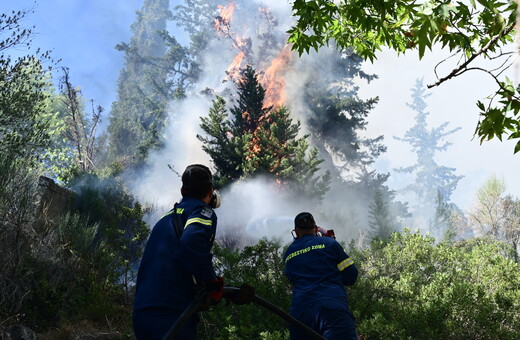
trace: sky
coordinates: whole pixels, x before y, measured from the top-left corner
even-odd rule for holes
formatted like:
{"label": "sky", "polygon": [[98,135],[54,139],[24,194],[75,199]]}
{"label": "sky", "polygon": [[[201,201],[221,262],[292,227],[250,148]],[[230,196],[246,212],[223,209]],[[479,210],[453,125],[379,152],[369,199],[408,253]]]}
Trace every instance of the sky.
{"label": "sky", "polygon": [[[33,45],[45,50],[51,50],[55,59],[61,59],[60,66],[69,67],[72,83],[80,87],[85,98],[94,100],[109,112],[111,104],[116,98],[117,77],[124,61],[122,53],[114,49],[116,44],[129,41],[131,35],[130,26],[135,19],[135,11],[142,6],[143,0],[38,0],[35,6],[33,0],[0,0],[0,12],[4,13],[34,6],[34,12],[25,20],[28,26],[36,25]],[[472,206],[477,188],[493,174],[503,178],[506,184],[507,192],[515,196],[520,196],[520,155],[513,155],[514,143],[494,141],[481,143],[473,135],[478,119],[478,113],[475,102],[492,93],[492,81],[481,74],[466,74],[429,91],[431,95],[427,100],[430,124],[432,128],[444,122],[449,122],[449,128],[462,128],[447,139],[454,144],[445,152],[439,153],[437,159],[439,164],[457,169],[456,174],[464,176],[452,196],[452,201],[465,210]],[[368,84],[360,83],[360,97],[365,98],[379,95],[379,103],[370,115],[366,136],[384,135],[388,151],[376,161],[375,166],[378,171],[392,173],[388,184],[394,190],[400,189],[406,184],[393,172],[396,167],[412,165],[415,160],[407,145],[394,139],[393,136],[402,136],[413,124],[414,113],[406,106],[406,102],[411,102],[411,90],[417,78],[423,78],[426,85],[434,82],[433,66],[443,58],[443,53],[429,54],[421,61],[413,54],[398,57],[394,52],[382,51],[374,64],[368,63],[364,64],[364,71],[377,74],[380,78]],[[441,75],[449,73],[449,66],[441,70]]]}
{"label": "sky", "polygon": [[33,8],[35,12],[26,18],[25,22],[26,26],[35,26],[34,30],[36,34],[33,39],[33,45],[45,51],[51,50],[54,59],[61,59],[59,67],[67,67],[71,70],[70,75],[73,84],[80,87],[83,95],[89,100],[93,99],[108,112],[111,102],[115,100],[115,90],[119,71],[124,62],[122,54],[114,48],[117,44],[129,40],[131,35],[130,26],[135,19],[135,11],[141,7],[143,0],[91,0],[87,1],[71,0],[0,0],[0,13],[8,13],[12,10],[17,10]]}
{"label": "sky", "polygon": [[[520,197],[520,154],[513,155],[515,142],[506,140],[501,142],[497,139],[480,143],[479,138],[473,135],[478,122],[479,111],[476,105],[477,100],[483,100],[493,92],[494,80],[481,72],[469,72],[426,91],[431,94],[426,100],[429,128],[436,127],[445,122],[449,123],[447,131],[459,127],[458,131],[445,139],[453,144],[444,152],[438,152],[436,159],[438,164],[456,169],[456,175],[464,175],[450,199],[465,211],[474,205],[476,191],[490,176],[494,175],[504,179],[507,193]],[[433,69],[437,63],[445,58],[447,54],[440,52],[428,55],[420,62],[416,54],[398,56],[393,52],[386,52],[375,64],[365,63],[364,71],[379,74],[379,79],[367,86],[360,89],[361,95],[380,97],[379,103],[370,115],[369,135],[384,135],[388,151],[375,164],[378,170],[392,174],[388,183],[394,190],[402,187],[404,183],[399,183],[398,177],[393,169],[414,164],[415,157],[409,149],[409,145],[395,139],[394,136],[402,136],[413,124],[414,112],[405,105],[412,102],[411,89],[415,85],[416,79],[422,78],[425,85],[435,83],[436,79]],[[439,71],[440,76],[448,75],[451,69],[447,66]],[[516,80],[515,70],[511,69],[509,77]]]}

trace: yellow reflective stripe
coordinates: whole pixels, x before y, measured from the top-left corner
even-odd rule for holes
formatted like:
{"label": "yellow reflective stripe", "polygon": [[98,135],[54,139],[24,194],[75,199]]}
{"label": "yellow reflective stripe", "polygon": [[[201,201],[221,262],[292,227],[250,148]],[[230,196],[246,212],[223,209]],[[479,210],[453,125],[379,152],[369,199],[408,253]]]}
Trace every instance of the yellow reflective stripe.
{"label": "yellow reflective stripe", "polygon": [[187,221],[185,227],[185,228],[192,223],[199,223],[205,225],[211,226],[212,224],[212,220],[204,219],[198,217],[196,218],[192,218],[188,220]]}
{"label": "yellow reflective stripe", "polygon": [[338,264],[337,267],[339,271],[342,271],[351,265],[355,263],[354,262],[352,259],[348,258]]}
{"label": "yellow reflective stripe", "polygon": [[161,217],[162,218],[163,218],[173,213],[175,211],[173,210],[170,211]]}
{"label": "yellow reflective stripe", "polygon": [[180,214],[182,214],[184,212],[184,208],[179,208],[175,209],[177,210],[173,209],[161,217],[162,218],[163,218],[175,212],[175,213]]}

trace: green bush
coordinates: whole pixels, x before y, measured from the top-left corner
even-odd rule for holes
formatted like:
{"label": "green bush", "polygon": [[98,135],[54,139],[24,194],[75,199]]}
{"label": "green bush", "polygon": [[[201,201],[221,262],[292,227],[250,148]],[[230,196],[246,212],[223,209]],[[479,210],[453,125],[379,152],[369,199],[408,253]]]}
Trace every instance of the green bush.
{"label": "green bush", "polygon": [[131,293],[130,289],[136,276],[137,266],[150,230],[148,226],[143,220],[145,211],[140,204],[125,189],[123,185],[112,178],[100,178],[96,175],[88,174],[73,182],[73,187],[77,194],[73,204],[73,209],[82,216],[91,224],[97,224],[99,228],[95,238],[100,242],[103,255],[105,276],[108,281],[115,283],[120,282],[126,291],[126,303],[131,304]]}
{"label": "green bush", "polygon": [[112,265],[107,257],[103,240],[96,238],[99,232],[97,224],[91,224],[82,215],[69,213],[64,216],[59,225],[49,227],[47,235],[39,234],[47,240],[48,252],[33,256],[27,262],[26,271],[31,272],[32,286],[24,311],[28,325],[37,330],[44,331],[62,324],[70,324],[86,320],[99,325],[106,325],[107,320],[112,324],[122,327],[129,328],[130,323],[129,316],[131,309],[129,305],[124,303],[125,299],[124,288],[112,279],[117,275],[111,272]]}
{"label": "green bush", "polygon": [[28,263],[33,253],[40,249],[40,242],[33,227],[34,223],[36,207],[35,203],[36,197],[37,176],[27,167],[28,163],[18,159],[12,155],[7,155],[0,152],[0,247],[1,251],[0,262],[0,320],[15,320],[23,316],[24,308],[32,290],[32,271],[28,267]]}
{"label": "green bush", "polygon": [[416,233],[406,232],[402,234],[394,234],[387,243],[378,241],[369,249],[361,251],[355,249],[351,254],[360,269],[360,274],[357,284],[350,289],[352,309],[358,320],[358,329],[365,339],[409,338],[418,339],[515,339],[520,331],[520,267],[504,255],[508,251],[503,244],[480,239],[465,240],[454,244],[445,243],[435,244],[433,238]]}

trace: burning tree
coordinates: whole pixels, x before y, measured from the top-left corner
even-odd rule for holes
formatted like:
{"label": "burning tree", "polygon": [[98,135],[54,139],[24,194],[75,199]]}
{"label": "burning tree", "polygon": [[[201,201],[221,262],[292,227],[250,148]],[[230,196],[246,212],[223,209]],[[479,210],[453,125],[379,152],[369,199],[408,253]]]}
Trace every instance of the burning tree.
{"label": "burning tree", "polygon": [[318,152],[316,148],[311,148],[307,140],[308,135],[298,138],[300,123],[293,123],[288,108],[281,106],[275,108],[271,106],[265,107],[265,90],[259,83],[258,77],[252,67],[248,66],[243,70],[242,79],[238,81],[238,100],[237,105],[230,109],[231,116],[228,117],[225,100],[221,97],[216,98],[208,116],[201,118],[201,127],[208,136],[197,136],[204,144],[204,149],[214,161],[216,181],[220,187],[238,179],[258,175],[265,175],[274,179],[282,189],[287,189],[292,193],[321,199],[328,189],[330,177],[328,172],[319,177],[316,173],[320,170],[319,166],[322,161],[317,156]]}
{"label": "burning tree", "polygon": [[[248,135],[231,130],[243,127],[255,129],[251,124],[261,123],[267,117],[264,112],[268,110],[270,119],[280,104],[287,106],[286,115],[298,117],[303,124],[300,128],[308,134],[305,142],[317,149],[316,159],[324,160],[320,167],[330,171],[333,187],[339,189],[329,191],[327,200],[336,212],[343,215],[350,209],[350,216],[356,216],[357,221],[342,217],[337,220],[337,225],[350,225],[354,228],[368,226],[369,205],[373,202],[377,189],[381,191],[391,210],[397,214],[403,206],[392,202],[394,195],[383,185],[387,177],[376,176],[369,167],[386,148],[382,143],[383,137],[365,138],[361,131],[366,129],[368,115],[377,102],[377,97],[363,100],[358,97],[354,78],[369,81],[377,76],[365,74],[361,69],[362,59],[350,53],[339,53],[333,50],[323,51],[320,55],[308,56],[298,59],[285,42],[285,35],[281,34],[277,20],[269,8],[258,5],[256,19],[249,14],[256,5],[240,1],[230,1],[225,5],[217,6],[212,19],[201,11],[213,2],[208,0],[189,1],[190,6],[182,6],[178,17],[182,25],[194,36],[192,21],[196,17],[202,18],[205,23],[213,26],[214,35],[219,41],[219,47],[228,45],[230,52],[224,83],[235,83],[242,87],[241,71],[245,64],[253,65],[257,72],[257,82],[264,90],[261,96],[252,94],[259,89],[254,89],[252,83],[245,83],[252,88],[239,91],[238,106],[232,109],[233,121],[224,122],[227,113],[223,99],[216,99],[211,110],[220,117],[212,122],[208,121],[206,128],[219,135],[219,142],[206,140],[205,149],[211,156],[217,169],[225,169],[222,185],[247,175],[271,168],[270,173],[286,173],[273,169],[283,164],[269,164],[271,160],[265,150],[270,144],[271,135],[262,141],[259,133],[253,134],[252,140],[243,139]],[[250,155],[244,155],[244,148],[250,143]],[[262,98],[263,106],[253,102],[256,98]],[[231,124],[226,129],[217,124]],[[199,26],[198,31],[202,32],[203,28]],[[244,166],[249,166],[251,170],[247,170]],[[260,149],[262,154],[255,152]]]}

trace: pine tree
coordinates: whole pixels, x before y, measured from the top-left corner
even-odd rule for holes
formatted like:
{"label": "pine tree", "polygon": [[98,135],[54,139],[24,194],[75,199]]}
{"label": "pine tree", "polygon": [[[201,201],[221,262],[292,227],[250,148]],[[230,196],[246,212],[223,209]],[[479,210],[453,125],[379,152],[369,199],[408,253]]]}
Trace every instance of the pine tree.
{"label": "pine tree", "polygon": [[225,186],[231,182],[237,180],[243,175],[242,162],[244,157],[243,152],[244,147],[243,136],[232,132],[232,123],[227,117],[228,115],[224,98],[218,96],[213,101],[213,105],[210,109],[208,117],[201,117],[201,127],[209,137],[198,135],[197,138],[203,142],[203,150],[211,157],[215,171],[214,177],[216,187],[220,188]]}
{"label": "pine tree", "polygon": [[381,190],[376,190],[373,202],[369,205],[369,226],[371,227],[373,236],[384,240],[389,238],[392,232],[396,231],[397,228],[392,220],[392,217],[388,205],[387,200],[384,199]]}
{"label": "pine tree", "polygon": [[396,200],[396,192],[389,189],[385,183],[390,175],[377,173],[375,170],[369,171],[364,170],[355,181],[349,184],[349,188],[356,194],[357,201],[364,203],[358,206],[359,211],[368,215],[368,229],[370,238],[386,239],[394,232],[398,232],[402,229],[404,220],[410,217],[407,204]]}
{"label": "pine tree", "polygon": [[318,151],[310,147],[307,140],[308,136],[297,138],[301,123],[294,124],[286,107],[264,108],[265,91],[259,83],[255,72],[249,65],[242,73],[243,77],[238,83],[238,98],[237,105],[230,109],[230,119],[226,114],[225,101],[218,97],[213,102],[213,106],[208,117],[203,117],[201,127],[209,137],[197,136],[204,143],[204,149],[211,157],[214,163],[216,176],[218,183],[225,184],[238,179],[258,175],[266,175],[276,180],[280,187],[294,193],[306,194],[320,199],[328,189],[329,177],[328,173],[322,176],[316,176],[321,162],[317,156]]}
{"label": "pine tree", "polygon": [[154,132],[161,129],[165,118],[165,108],[168,98],[164,93],[165,85],[167,80],[165,72],[154,63],[166,54],[166,47],[164,41],[158,32],[166,30],[166,23],[169,16],[168,8],[169,0],[145,0],[142,10],[137,12],[137,19],[131,26],[133,35],[129,44],[124,43],[116,46],[117,49],[125,52],[125,66],[121,71],[118,83],[118,89],[117,100],[113,103],[110,115],[109,131],[111,151],[114,156],[130,164],[140,164],[145,160],[149,149],[160,146],[161,141],[151,137]]}
{"label": "pine tree", "polygon": [[[435,156],[438,151],[444,151],[452,144],[443,140],[461,128],[457,128],[447,131],[446,130],[448,123],[446,122],[434,128],[428,128],[426,119],[429,113],[426,110],[427,106],[425,100],[430,94],[426,94],[422,79],[418,79],[415,86],[412,90],[413,103],[407,105],[416,112],[415,123],[405,134],[404,138],[393,137],[399,140],[408,143],[417,156],[417,160],[415,164],[408,167],[396,169],[397,172],[415,174],[415,181],[404,188],[402,192],[411,192],[416,196],[415,215],[421,215],[428,219],[432,219],[434,212],[432,208],[438,205],[435,203],[442,201],[448,202],[452,193],[456,187],[458,182],[463,176],[459,176],[455,175],[455,168],[451,168],[437,164],[435,160]],[[443,198],[439,201],[438,195]]]}
{"label": "pine tree", "polygon": [[322,178],[314,176],[320,170],[319,165],[323,162],[318,157],[318,150],[309,146],[307,134],[301,138],[297,138],[300,128],[300,122],[294,124],[287,109],[282,106],[272,110],[262,124],[251,136],[250,146],[246,152],[244,168],[244,173],[248,176],[271,174],[281,186],[297,196],[314,196],[321,199],[328,189],[329,174],[325,174]]}
{"label": "pine tree", "polygon": [[450,241],[454,237],[456,233],[454,229],[454,220],[455,216],[462,214],[460,210],[454,203],[448,203],[443,196],[439,190],[435,202],[435,211],[433,216],[430,222],[430,230],[433,236],[437,239],[441,240]]}
{"label": "pine tree", "polygon": [[183,0],[184,4],[176,6],[173,17],[178,26],[182,27],[192,37],[199,35],[203,32],[208,33],[208,30],[213,30],[213,24],[218,14],[218,6],[222,6],[222,2],[217,0]]}
{"label": "pine tree", "polygon": [[[320,156],[328,158],[328,164],[336,163],[336,176],[343,176],[349,172],[351,179],[360,174],[381,154],[387,150],[383,144],[383,136],[368,138],[362,136],[361,132],[367,128],[367,118],[370,112],[378,102],[378,98],[363,100],[358,97],[357,88],[353,82],[356,77],[370,81],[376,76],[368,75],[361,71],[360,66],[361,62],[359,58],[355,56],[332,55],[331,68],[334,72],[331,76],[316,74],[309,82],[306,87],[306,94],[307,102],[312,113],[308,122],[313,142],[320,150]],[[339,160],[335,162],[331,159]]]}
{"label": "pine tree", "polygon": [[143,164],[150,150],[160,148],[163,143],[161,138],[167,117],[166,111],[167,103],[171,100],[183,98],[188,87],[199,75],[200,71],[190,52],[189,48],[184,47],[172,36],[168,34],[166,30],[168,21],[172,19],[172,14],[169,10],[169,0],[145,0],[142,10],[137,12],[137,19],[132,25],[133,34],[130,43],[121,43],[115,47],[125,54],[125,66],[121,71],[118,83],[118,90],[117,99],[113,104],[110,114],[110,124],[108,129],[110,136],[110,149],[112,156],[126,164],[139,166]]}
{"label": "pine tree", "polygon": [[242,76],[237,85],[238,95],[237,105],[230,110],[234,118],[233,133],[236,134],[254,133],[267,117],[272,109],[272,107],[264,107],[265,90],[258,81],[256,73],[251,66],[247,66],[243,71]]}

